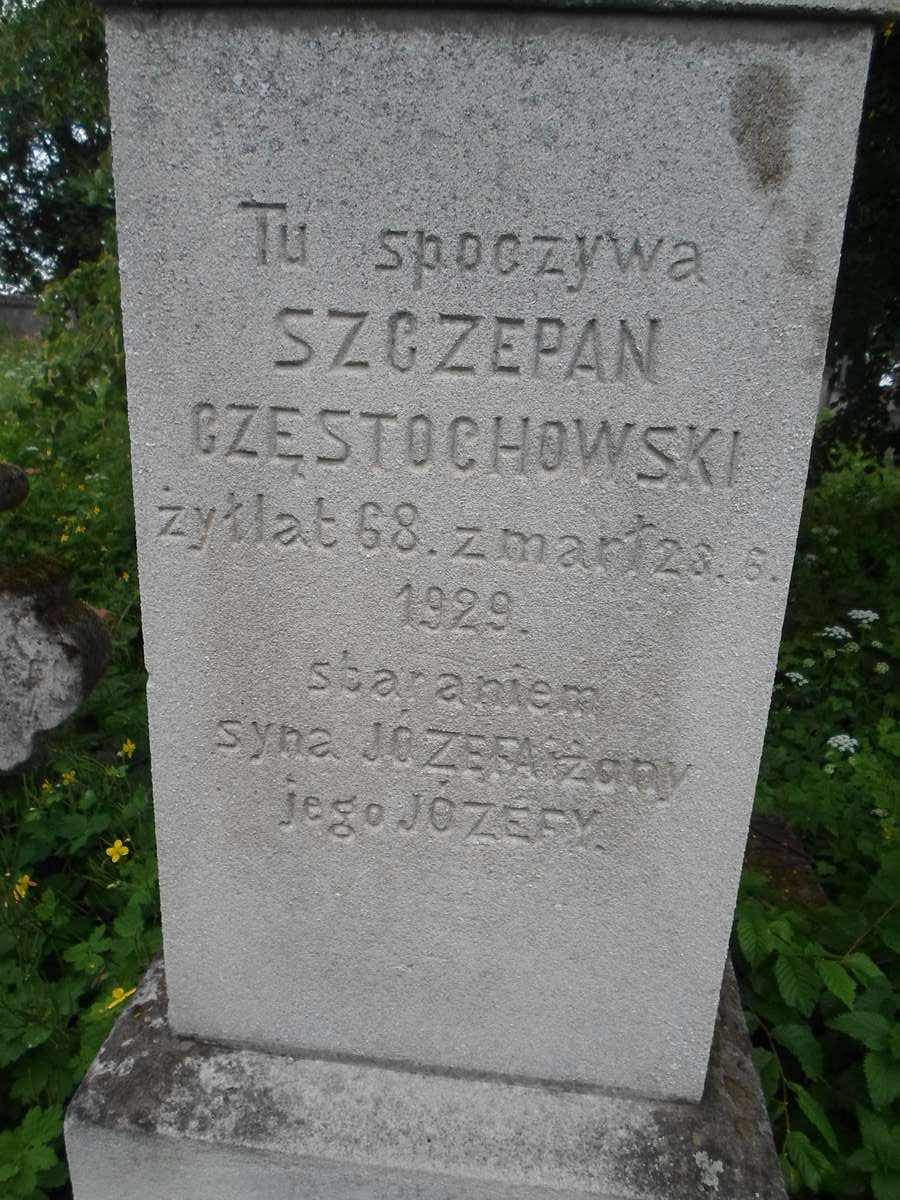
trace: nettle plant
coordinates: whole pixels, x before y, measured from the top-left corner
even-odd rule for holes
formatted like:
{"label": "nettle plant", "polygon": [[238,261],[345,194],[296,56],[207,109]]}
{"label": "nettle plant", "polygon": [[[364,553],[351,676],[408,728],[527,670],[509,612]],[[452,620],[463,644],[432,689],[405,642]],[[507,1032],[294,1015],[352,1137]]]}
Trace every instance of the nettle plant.
{"label": "nettle plant", "polygon": [[[894,474],[846,456],[838,472],[809,493],[761,770],[756,812],[779,816],[800,839],[809,861],[798,868],[812,873],[805,903],[785,898],[776,881],[745,872],[736,925],[736,958],[757,1064],[780,1150],[788,1190],[900,1200],[900,727],[896,681],[900,660],[900,612],[895,540],[900,512],[900,483]],[[847,600],[865,590],[878,607],[856,606]]]}

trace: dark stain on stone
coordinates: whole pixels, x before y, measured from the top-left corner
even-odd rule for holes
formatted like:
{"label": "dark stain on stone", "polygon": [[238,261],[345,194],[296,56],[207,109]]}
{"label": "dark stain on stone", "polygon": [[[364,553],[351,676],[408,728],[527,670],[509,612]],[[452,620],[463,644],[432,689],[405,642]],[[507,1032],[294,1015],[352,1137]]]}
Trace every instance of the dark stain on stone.
{"label": "dark stain on stone", "polygon": [[787,270],[803,278],[808,278],[814,275],[816,267],[816,253],[822,230],[822,220],[815,212],[808,216],[805,227],[789,229],[785,234],[784,251],[784,260]]}
{"label": "dark stain on stone", "polygon": [[[237,1142],[247,1144],[257,1144],[276,1139],[283,1128],[285,1118],[284,1107],[276,1102],[270,1089],[264,1086],[254,1085],[246,1078],[240,1090],[240,1101],[237,1118],[232,1128],[233,1136]],[[294,1120],[295,1127],[302,1127],[306,1122],[299,1116]]]}
{"label": "dark stain on stone", "polygon": [[111,655],[111,641],[105,623],[95,610],[72,597],[67,577],[59,566],[49,559],[37,558],[15,566],[0,565],[0,593],[32,597],[34,614],[48,632],[59,631],[69,640],[63,647],[69,658],[79,657],[81,661],[82,683],[82,702],[101,678]]}
{"label": "dark stain on stone", "polygon": [[788,69],[780,65],[757,63],[741,69],[733,88],[730,101],[731,129],[743,161],[755,185],[765,191],[776,190],[782,186],[791,171],[791,132],[794,119],[799,108],[799,96]]}
{"label": "dark stain on stone", "polygon": [[[147,1008],[155,1013],[166,1008],[166,996],[161,967],[158,962],[149,972],[158,982],[159,991],[157,999],[149,1004],[141,997],[122,1016],[109,1036],[91,1070],[76,1093],[69,1107],[69,1115],[88,1122],[102,1122],[114,1114],[118,1123],[125,1127],[150,1133],[157,1132],[160,1112],[170,1102],[175,1079],[184,1067],[192,1076],[204,1060],[215,1057],[218,1048],[208,1043],[165,1036],[164,1028],[148,1028]],[[189,1129],[196,1115],[195,1106],[187,1102],[183,1111],[174,1114],[173,1124],[184,1131]],[[129,1045],[137,1042],[144,1048],[136,1057],[129,1052]],[[131,1060],[131,1070],[121,1070],[119,1065]]]}

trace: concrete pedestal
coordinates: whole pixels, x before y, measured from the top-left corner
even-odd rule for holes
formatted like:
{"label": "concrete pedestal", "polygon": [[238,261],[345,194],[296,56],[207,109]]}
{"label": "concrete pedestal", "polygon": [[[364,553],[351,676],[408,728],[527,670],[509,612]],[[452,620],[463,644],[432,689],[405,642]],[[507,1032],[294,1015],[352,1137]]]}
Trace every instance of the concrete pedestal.
{"label": "concrete pedestal", "polygon": [[784,1200],[782,1181],[731,970],[726,973],[704,1099],[701,1103],[653,1102],[586,1089],[574,1091],[485,1077],[438,1074],[368,1063],[281,1056],[180,1038],[167,1027],[164,969],[156,964],[106,1042],[69,1109],[66,1138],[75,1194],[88,1200],[120,1200],[126,1183],[129,1200],[538,1200],[573,1200],[577,1197],[646,1200]]}

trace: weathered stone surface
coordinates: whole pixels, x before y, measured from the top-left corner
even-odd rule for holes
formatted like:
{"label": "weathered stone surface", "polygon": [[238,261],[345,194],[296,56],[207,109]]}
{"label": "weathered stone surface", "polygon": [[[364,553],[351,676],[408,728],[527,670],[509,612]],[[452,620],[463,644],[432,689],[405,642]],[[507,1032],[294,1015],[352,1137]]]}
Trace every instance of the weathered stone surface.
{"label": "weathered stone surface", "polygon": [[[510,8],[515,10],[544,9],[572,10],[578,13],[633,10],[666,13],[694,13],[739,14],[743,11],[764,12],[769,16],[806,14],[832,17],[844,15],[854,17],[877,17],[898,12],[897,0],[469,0],[468,7]],[[156,8],[171,5],[186,5],[207,6],[210,0],[127,0],[128,5],[142,5]],[[289,4],[294,7],[307,5],[307,0],[274,0],[274,4]],[[392,7],[419,6],[422,0],[400,0]],[[100,0],[101,6],[110,8],[122,5],[126,0]],[[242,0],[220,0],[220,6],[243,5]],[[249,0],[261,7],[272,7],[273,0]],[[308,7],[328,8],[330,0],[320,1]],[[369,3],[375,4],[378,0],[363,0],[357,7],[365,7]],[[341,5],[346,0],[331,0],[332,7]]]}
{"label": "weathered stone surface", "polygon": [[108,18],[116,182],[154,776],[172,1024],[178,1031],[231,1042],[694,1099],[701,1095],[768,703],[818,394],[871,32],[857,25],[683,17],[232,8],[110,11]]}
{"label": "weathered stone surface", "polygon": [[21,467],[10,463],[0,462],[0,511],[11,509],[22,503],[29,493],[29,482],[27,474]]}
{"label": "weathered stone surface", "polygon": [[102,674],[110,654],[110,639],[104,623],[94,610],[73,599],[65,575],[52,565],[37,563],[14,570],[0,570],[0,771],[9,771],[24,764],[34,755],[41,735],[55,728],[75,712]]}
{"label": "weathered stone surface", "polygon": [[105,1044],[68,1112],[66,1142],[76,1196],[91,1200],[120,1200],[125,1166],[129,1200],[291,1200],[308,1196],[323,1200],[587,1200],[784,1200],[783,1188],[731,971],[727,971],[705,1096],[701,1104],[659,1103],[481,1079],[410,1073],[376,1066],[309,1060],[213,1046],[174,1035],[167,1026],[161,967],[155,966]]}

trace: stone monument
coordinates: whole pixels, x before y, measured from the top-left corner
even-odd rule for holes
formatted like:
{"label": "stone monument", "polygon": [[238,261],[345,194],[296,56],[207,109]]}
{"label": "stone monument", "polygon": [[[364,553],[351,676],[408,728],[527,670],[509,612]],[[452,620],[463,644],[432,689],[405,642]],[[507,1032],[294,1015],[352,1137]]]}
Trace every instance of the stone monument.
{"label": "stone monument", "polygon": [[[0,774],[35,767],[43,753],[46,736],[73,715],[104,673],[111,653],[110,637],[101,612],[74,598],[66,575],[57,564],[46,559],[34,558],[24,562],[0,562]],[[13,463],[0,462],[0,515],[17,508],[29,495],[30,483],[27,471]]]}
{"label": "stone monument", "polygon": [[712,12],[623,13],[383,7],[110,7],[107,17],[119,234],[169,1006],[157,968],[95,1064],[69,1115],[67,1139],[77,1200],[118,1197],[124,1155],[131,1194],[144,1200],[281,1197],[471,1198],[779,1196],[777,1169],[729,980],[714,1040],[733,907],[769,699],[818,394],[871,38],[852,1],[816,21],[785,0],[765,19]]}

